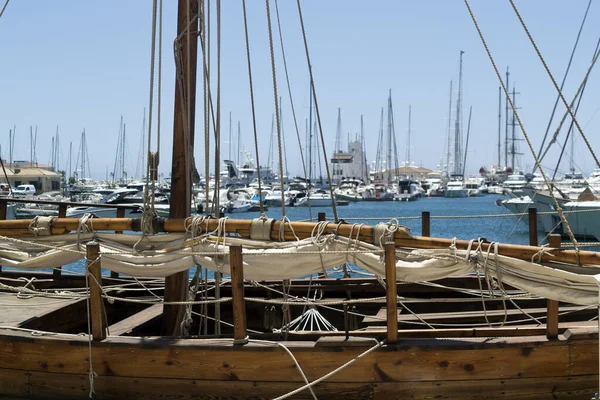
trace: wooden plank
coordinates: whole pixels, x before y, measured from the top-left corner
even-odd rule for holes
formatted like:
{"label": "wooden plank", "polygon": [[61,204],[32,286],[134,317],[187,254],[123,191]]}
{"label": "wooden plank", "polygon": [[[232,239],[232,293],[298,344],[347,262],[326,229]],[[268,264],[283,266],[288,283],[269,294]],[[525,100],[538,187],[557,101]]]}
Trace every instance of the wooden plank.
{"label": "wooden plank", "polygon": [[105,311],[102,296],[102,279],[101,272],[100,249],[99,243],[95,242],[90,242],[86,245],[87,271],[90,276],[89,279],[90,301],[88,313],[91,325],[93,340],[99,341],[106,339],[106,328]]}
{"label": "wooden plank", "polygon": [[242,249],[242,245],[234,245],[229,247],[231,277],[232,301],[233,312],[234,334],[235,344],[246,344],[248,341],[246,333],[246,310],[244,294],[244,278]]}
{"label": "wooden plank", "polygon": [[[40,319],[47,315],[79,301],[78,299],[73,300],[69,299],[58,299],[41,297],[23,298],[17,298],[16,294],[4,293],[0,293],[0,325],[9,326],[21,326],[29,321]],[[34,329],[43,329],[40,327]]]}
{"label": "wooden plank", "polygon": [[504,379],[482,380],[474,382],[435,380],[436,381],[403,383],[387,382],[374,384],[375,399],[453,399],[457,400],[468,399],[507,399],[532,400],[541,398],[570,400],[575,398],[589,400],[597,390],[598,377],[590,374],[566,378],[559,376],[555,377],[512,379]]}
{"label": "wooden plank", "polygon": [[3,399],[14,397],[26,397],[30,395],[29,384],[29,375],[27,371],[25,371],[10,369],[0,368],[0,397]]}
{"label": "wooden plank", "polygon": [[[563,376],[568,373],[570,364],[568,343],[562,340],[549,342],[543,336],[525,339],[519,338],[490,339],[485,342],[465,340],[405,340],[394,346],[388,346],[365,356],[330,378],[329,382],[347,382],[364,383],[393,381],[406,382],[429,380],[473,380]],[[256,381],[302,381],[295,364],[284,350],[274,345],[251,342],[243,347],[235,347],[230,340],[176,340],[165,338],[143,338],[111,337],[102,342],[94,342],[92,358],[95,372],[99,374],[99,380],[106,376],[119,376],[155,378]],[[67,339],[39,337],[32,339],[29,335],[14,333],[8,341],[0,334],[0,368],[10,368],[34,371],[79,374],[88,375],[88,343],[82,338],[73,335]],[[315,348],[314,343],[296,342],[284,342],[302,366],[309,380],[317,379],[366,351],[369,347],[352,347],[336,346]],[[585,373],[598,374],[597,364]]]}
{"label": "wooden plank", "polygon": [[[256,381],[252,382],[234,381],[212,381],[188,379],[170,379],[138,378],[107,376],[97,377],[94,383],[95,397],[105,400],[121,400],[125,398],[136,399],[155,399],[234,400],[251,400],[272,399],[290,392],[303,385],[296,382],[272,382]],[[89,392],[89,378],[84,375],[77,375],[35,372],[31,374],[30,379],[31,390],[34,397],[48,399],[86,399]],[[314,390],[318,399],[345,400],[360,400],[373,398],[373,385],[368,383],[357,383],[347,382],[342,384],[325,382],[315,386]],[[293,399],[313,400],[313,396],[306,390],[294,396]]]}
{"label": "wooden plank", "polygon": [[149,307],[122,320],[110,326],[108,330],[111,336],[119,336],[131,333],[136,328],[162,315],[162,304],[154,304]]}
{"label": "wooden plank", "polygon": [[384,244],[385,254],[385,275],[387,288],[386,295],[386,308],[387,334],[387,342],[390,344],[396,344],[398,337],[398,328],[397,293],[396,265],[395,246],[394,242],[388,242]]}
{"label": "wooden plank", "polygon": [[[488,317],[499,317],[504,316],[505,310],[487,310],[487,312],[479,311],[452,312],[432,313],[420,313],[417,315],[406,313],[402,314],[398,313],[398,322],[407,322],[418,321],[422,319],[426,321],[435,320],[475,319],[485,318],[486,313]],[[368,319],[366,316],[363,322],[368,322],[372,324],[380,322],[382,317],[385,317],[386,310],[383,307],[375,316]],[[524,311],[530,314],[543,314],[547,312],[547,308],[523,308]],[[560,308],[560,312],[574,311],[582,309],[582,306],[564,306]],[[521,310],[517,309],[509,309],[505,312],[508,316],[521,315],[525,316]]]}

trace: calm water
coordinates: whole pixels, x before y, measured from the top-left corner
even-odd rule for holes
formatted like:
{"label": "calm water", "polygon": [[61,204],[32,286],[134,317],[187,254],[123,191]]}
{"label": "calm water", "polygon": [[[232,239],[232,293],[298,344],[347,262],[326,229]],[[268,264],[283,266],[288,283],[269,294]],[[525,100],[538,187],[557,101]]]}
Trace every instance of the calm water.
{"label": "calm water", "polygon": [[[459,198],[424,198],[411,202],[369,202],[351,203],[347,206],[338,206],[339,217],[345,219],[349,223],[362,223],[373,225],[381,221],[387,221],[391,218],[418,216],[424,211],[429,211],[431,215],[431,236],[449,238],[455,237],[467,240],[483,237],[490,241],[497,241],[505,243],[528,244],[528,228],[525,222],[519,222],[516,217],[495,218],[435,219],[436,216],[496,215],[509,213],[506,209],[495,204],[497,199],[504,198],[500,195],[487,195],[481,197]],[[309,208],[300,208],[288,207],[285,214],[292,220],[301,220],[310,218]],[[400,224],[406,226],[416,235],[421,235],[421,222],[419,218],[412,220],[399,220]],[[80,273],[84,271],[84,260],[63,267],[64,270]],[[333,218],[332,207],[314,207],[312,211],[312,217],[316,220],[318,212],[326,212],[328,218]],[[258,217],[258,212],[233,214],[227,215],[233,219],[250,219]],[[270,207],[266,213],[269,217],[280,219],[282,215],[280,207]],[[379,218],[380,220],[355,220],[351,218]],[[539,236],[542,243],[543,236]],[[108,275],[108,270],[103,272]],[[193,274],[194,270],[189,271]]]}
{"label": "calm water", "polygon": [[[449,238],[456,237],[460,239],[475,239],[479,237],[484,237],[490,241],[497,241],[518,244],[528,244],[528,232],[527,221],[519,223],[517,217],[493,218],[449,219],[435,219],[434,216],[453,216],[501,214],[509,213],[507,209],[494,203],[498,200],[506,197],[499,195],[487,195],[479,197],[459,198],[445,198],[441,197],[425,198],[410,202],[368,202],[350,203],[350,205],[337,207],[338,215],[349,223],[362,223],[373,225],[381,221],[385,222],[394,217],[401,217],[420,216],[423,211],[429,211],[431,215],[431,236]],[[298,208],[288,207],[285,214],[292,220],[309,219],[309,208]],[[408,227],[416,235],[421,235],[421,222],[419,218],[415,220],[399,220],[400,224]],[[316,219],[318,212],[326,212],[328,218],[333,218],[332,207],[313,207],[311,216]],[[242,219],[255,218],[258,213],[229,214],[229,218]],[[270,207],[266,214],[277,219],[281,219],[281,208]],[[380,220],[358,221],[351,218],[381,218]]]}

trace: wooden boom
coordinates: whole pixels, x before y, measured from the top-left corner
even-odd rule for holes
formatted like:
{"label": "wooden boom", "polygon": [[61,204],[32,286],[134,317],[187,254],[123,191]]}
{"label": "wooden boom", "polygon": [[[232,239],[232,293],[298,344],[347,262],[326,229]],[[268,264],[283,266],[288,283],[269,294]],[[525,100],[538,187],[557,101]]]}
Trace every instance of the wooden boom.
{"label": "wooden boom", "polygon": [[[452,245],[452,239],[413,236],[408,228],[400,226],[394,235],[394,241],[397,247],[428,249],[446,249]],[[562,250],[558,248],[544,248],[545,253],[541,257],[541,261],[548,261],[581,264],[600,265],[600,256],[598,252],[586,251]],[[87,226],[90,230],[141,231],[141,218],[94,218],[87,221]],[[360,226],[360,233],[357,225],[329,223],[322,232],[325,234],[337,233],[339,236],[356,238],[369,243],[373,243],[374,227],[370,226]],[[538,246],[532,246],[509,244],[499,244],[498,249],[500,255],[529,261],[543,249]],[[289,241],[296,240],[295,235],[300,239],[310,238],[316,226],[316,222],[285,222],[284,240]],[[29,227],[31,220],[6,220],[0,222],[0,236],[32,236]],[[181,233],[186,231],[186,219],[157,218],[154,223],[155,232]],[[74,218],[57,218],[52,221],[51,230],[53,235],[67,233],[78,229],[81,220]],[[225,226],[226,232],[238,234],[242,237],[249,238],[251,220],[243,220],[227,219]],[[202,223],[203,232],[217,230],[219,219],[210,219]],[[275,221],[271,228],[271,240],[278,240],[282,221]],[[468,249],[469,240],[455,240],[456,249]],[[487,251],[490,244],[486,242],[482,246],[482,251]]]}

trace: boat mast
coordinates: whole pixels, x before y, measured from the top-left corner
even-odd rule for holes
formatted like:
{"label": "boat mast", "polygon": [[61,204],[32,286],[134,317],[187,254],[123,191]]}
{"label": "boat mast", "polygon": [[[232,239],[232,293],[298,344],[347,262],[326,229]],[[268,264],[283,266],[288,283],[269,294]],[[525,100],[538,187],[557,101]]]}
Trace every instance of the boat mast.
{"label": "boat mast", "polygon": [[313,169],[312,158],[312,148],[313,144],[312,125],[313,100],[312,83],[312,79],[309,84],[310,91],[309,96],[309,115],[308,128],[309,146],[308,153],[309,163],[308,161],[309,167],[309,179],[312,183],[312,173]]}
{"label": "boat mast", "polygon": [[411,105],[409,105],[408,126],[408,130],[407,151],[407,158],[406,156],[407,165],[410,166],[411,164]]}
{"label": "boat mast", "polygon": [[[508,147],[509,136],[508,132],[509,122],[509,105],[508,96],[506,96],[505,101],[505,163],[505,167],[508,167],[508,153],[509,145]],[[509,67],[507,67],[506,74],[506,87],[508,91],[509,89],[509,78],[510,74],[509,71]]]}
{"label": "boat mast", "polygon": [[230,110],[229,117],[229,131],[228,148],[229,152],[228,153],[228,160],[232,160],[232,114]]}
{"label": "boat mast", "polygon": [[384,136],[383,129],[384,119],[383,115],[384,111],[382,106],[380,117],[380,123],[378,139],[377,148],[375,167],[375,179],[383,179],[383,172],[382,152]]}
{"label": "boat mast", "polygon": [[236,163],[239,167],[240,163],[241,145],[241,136],[240,121],[238,121],[237,128],[237,158]]}
{"label": "boat mast", "polygon": [[[171,201],[169,214],[170,218],[185,218],[190,215],[191,205],[191,174],[186,174],[186,164],[191,163],[193,155],[186,146],[186,138],[184,132],[185,125],[189,121],[188,130],[189,145],[192,149],[194,144],[196,98],[197,42],[198,32],[198,2],[191,0],[178,0],[178,11],[177,36],[180,40],[181,58],[181,65],[185,67],[180,70],[182,85],[175,84],[173,139],[172,167],[171,176]],[[164,301],[185,301],[188,291],[188,270],[171,275],[165,278],[165,288]],[[178,336],[181,330],[180,322],[184,316],[185,306],[177,305],[165,305],[163,310],[162,329],[162,334]],[[182,104],[183,95],[181,91],[188,87],[193,89],[185,96],[188,104]],[[186,107],[186,119],[184,119],[184,107]]]}
{"label": "boat mast", "polygon": [[451,132],[452,110],[452,91],[453,83],[454,82],[450,81],[449,107],[448,116],[447,139],[447,148],[446,167],[445,169],[448,176],[450,171],[451,153],[450,148],[451,150],[451,141],[452,137]]}
{"label": "boat mast", "polygon": [[471,118],[472,110],[472,106],[470,106],[469,113],[467,131],[466,141],[465,145],[464,154],[464,158],[462,166],[463,166],[462,173],[462,174],[464,178],[466,167],[466,162],[468,146],[470,133]]}
{"label": "boat mast", "polygon": [[501,164],[501,127],[502,123],[501,122],[502,118],[501,107],[502,92],[502,88],[503,87],[499,86],[499,93],[498,114],[498,139],[497,150],[498,156],[497,169],[499,169]]}
{"label": "boat mast", "polygon": [[461,164],[462,154],[461,119],[462,95],[462,73],[463,57],[464,51],[461,50],[460,53],[459,74],[458,93],[456,110],[455,129],[455,133],[454,140],[455,138],[454,148],[455,152],[454,157],[454,173],[458,175],[462,173],[462,166]]}
{"label": "boat mast", "polygon": [[387,147],[386,162],[387,160],[386,169],[387,181],[389,184],[391,180],[392,150],[392,123],[391,110],[392,106],[391,93],[391,89],[389,90],[388,105],[388,116],[387,139]]}

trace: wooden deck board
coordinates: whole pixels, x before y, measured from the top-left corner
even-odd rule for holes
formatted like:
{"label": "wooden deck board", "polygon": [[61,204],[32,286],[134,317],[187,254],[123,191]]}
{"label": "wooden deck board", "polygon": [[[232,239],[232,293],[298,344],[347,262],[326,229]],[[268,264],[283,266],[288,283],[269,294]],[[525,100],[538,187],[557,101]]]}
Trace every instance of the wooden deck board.
{"label": "wooden deck board", "polygon": [[75,303],[80,300],[48,298],[44,297],[18,298],[14,293],[0,293],[0,325],[18,327],[31,319],[38,318],[64,307]]}
{"label": "wooden deck board", "polygon": [[155,304],[118,322],[110,326],[109,329],[110,336],[118,336],[130,333],[137,327],[142,325],[161,315],[163,311],[163,304]]}

